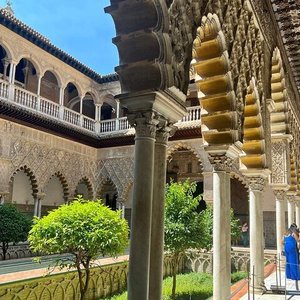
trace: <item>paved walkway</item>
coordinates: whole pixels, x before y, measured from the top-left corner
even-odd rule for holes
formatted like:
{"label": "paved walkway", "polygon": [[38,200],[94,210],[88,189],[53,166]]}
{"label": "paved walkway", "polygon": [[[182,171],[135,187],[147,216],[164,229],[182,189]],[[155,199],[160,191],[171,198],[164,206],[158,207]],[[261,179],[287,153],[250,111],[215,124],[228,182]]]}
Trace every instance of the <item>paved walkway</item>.
{"label": "paved walkway", "polygon": [[[284,269],[281,273],[281,276],[280,275],[278,271],[277,275],[278,286],[280,282],[278,277],[281,277],[281,282],[281,286],[283,287],[283,291],[285,286],[287,287],[287,296],[283,293],[279,294],[280,293],[273,293],[271,290],[271,286],[276,286],[276,274],[275,269],[265,280],[265,285],[267,289],[267,293],[266,293],[262,295],[253,295],[250,291],[250,295],[247,294],[242,297],[236,299],[245,300],[300,300],[300,290],[298,291],[296,290],[296,286],[295,281],[291,280],[286,280],[285,278],[285,274]],[[300,282],[299,285],[300,287]]]}

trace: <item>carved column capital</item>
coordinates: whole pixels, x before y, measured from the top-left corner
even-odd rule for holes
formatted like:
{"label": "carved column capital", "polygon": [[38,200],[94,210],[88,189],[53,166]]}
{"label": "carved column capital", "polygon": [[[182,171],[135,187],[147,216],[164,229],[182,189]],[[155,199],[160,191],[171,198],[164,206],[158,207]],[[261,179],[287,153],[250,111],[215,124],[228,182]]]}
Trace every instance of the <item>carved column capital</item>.
{"label": "carved column capital", "polygon": [[285,190],[273,190],[274,194],[276,198],[276,200],[283,201],[285,200],[285,196],[286,192]]}
{"label": "carved column capital", "polygon": [[223,171],[230,172],[232,168],[234,160],[234,159],[229,157],[224,154],[225,155],[208,155],[209,160],[215,172],[216,171]]}
{"label": "carved column capital", "polygon": [[254,191],[263,191],[264,188],[266,183],[266,178],[258,176],[247,176],[247,182],[250,189]]}
{"label": "carved column capital", "polygon": [[294,194],[288,194],[290,193],[286,194],[285,198],[287,201],[291,203],[295,202],[296,198],[296,195]]}
{"label": "carved column capital", "polygon": [[156,135],[157,126],[159,123],[159,119],[157,115],[155,113],[151,112],[135,112],[137,113],[132,113],[128,114],[127,119],[128,117],[128,121],[132,127],[134,127],[136,131],[136,137],[139,138],[147,137],[152,138],[154,139]]}

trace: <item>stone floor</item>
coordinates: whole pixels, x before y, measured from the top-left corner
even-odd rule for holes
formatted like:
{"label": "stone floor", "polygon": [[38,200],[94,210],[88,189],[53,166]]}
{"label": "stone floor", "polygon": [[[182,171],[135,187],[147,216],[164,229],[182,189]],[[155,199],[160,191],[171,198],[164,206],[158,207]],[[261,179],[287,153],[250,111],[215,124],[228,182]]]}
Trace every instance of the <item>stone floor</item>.
{"label": "stone floor", "polygon": [[[296,286],[295,281],[291,280],[286,280],[284,270],[280,273],[282,274],[277,273],[277,278],[278,285],[280,284],[279,277],[281,277],[281,285],[284,291],[286,286],[287,294],[285,295],[284,293],[280,294],[275,293],[277,294],[271,292],[271,286],[276,286],[276,272],[274,272],[269,276],[265,279],[265,285],[267,289],[267,293],[266,293],[262,295],[253,295],[251,292],[250,295],[247,294],[240,298],[242,300],[300,300],[300,290],[298,291],[296,290]],[[300,282],[299,285],[300,287]]]}

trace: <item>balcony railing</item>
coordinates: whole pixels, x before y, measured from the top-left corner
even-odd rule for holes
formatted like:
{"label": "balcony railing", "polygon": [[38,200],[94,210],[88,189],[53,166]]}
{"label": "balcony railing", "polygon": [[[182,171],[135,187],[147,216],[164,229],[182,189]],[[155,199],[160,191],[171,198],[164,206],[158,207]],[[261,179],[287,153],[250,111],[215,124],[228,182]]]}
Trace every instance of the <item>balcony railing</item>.
{"label": "balcony railing", "polygon": [[[106,134],[121,131],[129,131],[131,128],[126,117],[117,118],[115,119],[105,120],[98,122],[95,120],[70,109],[65,107],[45,98],[41,97],[18,86],[11,85],[6,81],[0,79],[0,100],[11,101],[27,109],[46,115],[50,118],[63,121],[73,126],[98,134]],[[189,123],[195,123],[200,126],[200,106],[187,107],[187,114],[182,119],[182,120],[175,124],[181,128],[190,126]]]}

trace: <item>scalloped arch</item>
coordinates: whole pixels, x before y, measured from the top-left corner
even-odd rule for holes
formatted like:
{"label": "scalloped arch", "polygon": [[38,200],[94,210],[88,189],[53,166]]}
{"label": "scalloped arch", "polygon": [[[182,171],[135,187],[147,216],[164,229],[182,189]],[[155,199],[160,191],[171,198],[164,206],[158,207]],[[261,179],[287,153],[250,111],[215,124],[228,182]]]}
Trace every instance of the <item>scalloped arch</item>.
{"label": "scalloped arch", "polygon": [[261,110],[260,101],[259,96],[254,78],[252,78],[250,82],[245,100],[244,114],[243,137],[243,143],[242,150],[244,151],[245,155],[240,158],[243,165],[248,169],[265,169],[266,165],[265,144],[264,133]]}
{"label": "scalloped arch", "polygon": [[285,72],[284,72],[282,60],[280,52],[278,48],[273,51],[272,62],[271,89],[271,96],[275,104],[275,110],[271,112],[271,134],[284,134],[288,133],[288,128],[287,109],[288,111],[287,93],[285,83]]}
{"label": "scalloped arch", "polygon": [[233,84],[231,76],[229,58],[225,37],[221,29],[221,27],[217,14],[209,14],[203,17],[201,25],[197,31],[197,35],[193,44],[193,59],[191,64],[194,69],[195,78],[201,107],[202,135],[205,146],[215,146],[230,145],[238,140],[237,123],[237,116],[235,98],[235,94],[233,90]]}
{"label": "scalloped arch", "polygon": [[32,188],[33,193],[32,194],[34,198],[37,195],[38,191],[38,186],[36,177],[31,169],[25,165],[17,169],[11,174],[10,179],[10,181],[11,183],[14,176],[14,175],[21,171],[22,171],[29,177]]}

